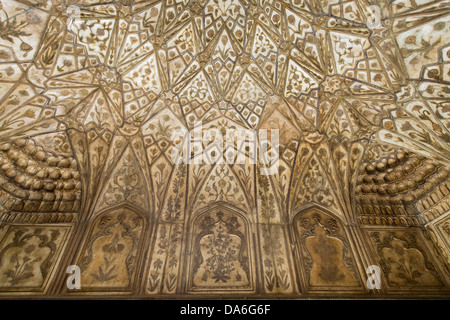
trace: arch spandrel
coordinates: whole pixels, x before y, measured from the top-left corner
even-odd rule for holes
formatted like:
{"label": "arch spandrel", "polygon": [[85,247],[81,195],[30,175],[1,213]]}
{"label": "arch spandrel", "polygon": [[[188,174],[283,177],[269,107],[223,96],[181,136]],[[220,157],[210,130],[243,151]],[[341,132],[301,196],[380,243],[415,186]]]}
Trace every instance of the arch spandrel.
{"label": "arch spandrel", "polygon": [[[0,295],[10,297],[36,295],[102,296],[120,294],[136,297],[182,297],[193,293],[207,297],[242,295],[250,297],[390,297],[413,294],[422,297],[447,297],[450,289],[448,224],[450,199],[449,102],[450,28],[446,1],[354,1],[172,0],[86,0],[74,1],[0,0],[0,260]],[[248,133],[266,130],[271,134],[260,136],[265,150],[280,161],[266,163],[245,145],[226,147],[206,136],[196,136],[195,147],[204,151],[204,160],[193,150],[173,152],[202,123],[203,133],[248,130],[240,139],[250,140]],[[66,287],[67,267],[76,263],[83,269],[82,289],[76,293]],[[366,284],[367,268],[377,264],[382,272],[380,289],[373,290]],[[403,257],[414,265],[405,277],[396,275]],[[25,272],[14,271],[16,263],[30,265]],[[31,260],[22,262],[29,250]]]}

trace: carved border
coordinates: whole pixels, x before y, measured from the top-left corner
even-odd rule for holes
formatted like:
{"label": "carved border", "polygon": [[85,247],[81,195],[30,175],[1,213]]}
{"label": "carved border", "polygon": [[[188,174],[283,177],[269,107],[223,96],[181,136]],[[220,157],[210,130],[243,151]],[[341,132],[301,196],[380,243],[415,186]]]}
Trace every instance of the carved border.
{"label": "carved border", "polygon": [[17,224],[21,223],[28,224],[47,224],[76,223],[79,216],[77,212],[46,212],[19,212],[9,211],[0,216],[0,223],[12,223]]}
{"label": "carved border", "polygon": [[[192,215],[188,225],[189,227],[186,244],[186,252],[187,254],[186,265],[184,269],[184,274],[186,278],[186,284],[187,282],[186,291],[189,293],[201,294],[218,293],[222,292],[227,295],[239,292],[248,293],[254,293],[256,289],[256,257],[254,241],[254,233],[251,229],[250,218],[239,210],[224,203],[215,203],[213,205],[203,208]],[[196,288],[193,284],[191,275],[193,263],[193,246],[195,245],[192,232],[193,230],[193,226],[199,218],[208,213],[217,213],[222,211],[239,216],[245,223],[244,229],[246,230],[246,245],[248,249],[249,273],[249,280],[250,284],[248,287],[236,288],[219,288],[215,289],[210,287],[206,288]]]}
{"label": "carved border", "polygon": [[108,213],[122,209],[127,209],[141,216],[143,220],[143,226],[141,234],[141,239],[139,239],[136,251],[134,271],[130,279],[129,286],[125,288],[111,287],[93,287],[83,288],[83,284],[80,290],[68,290],[64,287],[63,294],[73,296],[79,295],[80,296],[86,296],[93,295],[91,296],[105,295],[109,296],[120,295],[128,295],[134,293],[139,286],[137,279],[142,278],[142,274],[143,272],[142,267],[145,257],[145,237],[149,229],[151,218],[139,209],[127,203],[121,203],[115,206],[106,208],[94,214],[89,221],[88,226],[88,231],[86,232],[80,245],[76,252],[74,261],[80,264],[82,257],[88,243],[91,239],[92,233],[97,224],[96,223],[101,217]]}
{"label": "carved border", "polygon": [[[343,222],[339,216],[330,211],[317,206],[313,206],[296,212],[291,219],[289,229],[292,235],[293,242],[292,243],[294,255],[294,266],[297,271],[296,274],[299,282],[300,291],[305,294],[320,294],[335,295],[339,292],[345,292],[342,294],[347,294],[352,293],[357,294],[361,294],[365,293],[361,276],[359,270],[357,257],[353,251],[355,247],[350,244],[349,235]],[[308,265],[312,263],[311,258],[305,258],[304,253],[302,248],[303,244],[303,240],[299,236],[296,226],[297,220],[302,216],[312,212],[312,213],[316,212],[324,215],[336,221],[342,230],[344,237],[338,236],[337,238],[341,240],[347,247],[345,250],[347,259],[351,259],[351,268],[348,270],[353,273],[360,286],[311,286],[309,282],[308,271]]]}
{"label": "carved border", "polygon": [[[437,261],[435,257],[430,254],[432,250],[430,246],[434,245],[426,241],[425,230],[420,227],[378,226],[365,226],[361,227],[364,238],[368,245],[368,249],[372,257],[376,259],[375,264],[379,266],[381,270],[382,284],[384,285],[387,295],[392,294],[400,295],[404,294],[408,295],[412,294],[420,296],[427,295],[432,295],[446,292],[450,293],[449,279],[446,278],[442,270],[441,262]],[[383,269],[381,258],[378,252],[378,247],[372,237],[372,232],[398,232],[400,231],[412,234],[415,238],[416,243],[419,243],[419,250],[427,261],[438,275],[438,279],[443,283],[443,287],[429,286],[418,286],[398,287],[390,285],[384,270]]]}
{"label": "carved border", "polygon": [[35,294],[46,294],[59,268],[58,268],[63,262],[61,261],[62,253],[66,250],[68,243],[68,239],[72,231],[73,225],[69,224],[5,224],[0,227],[5,229],[1,233],[0,246],[2,246],[6,238],[15,227],[26,228],[48,228],[52,229],[57,228],[65,233],[62,235],[61,244],[54,254],[53,262],[41,286],[37,287],[0,287],[0,295],[20,295],[23,293],[24,295]]}

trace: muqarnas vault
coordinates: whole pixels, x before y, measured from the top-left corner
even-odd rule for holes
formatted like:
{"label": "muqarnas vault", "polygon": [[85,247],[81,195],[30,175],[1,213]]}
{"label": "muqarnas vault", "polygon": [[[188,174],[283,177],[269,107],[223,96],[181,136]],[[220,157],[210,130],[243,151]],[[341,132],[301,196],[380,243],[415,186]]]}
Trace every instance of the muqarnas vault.
{"label": "muqarnas vault", "polygon": [[[40,296],[75,297],[129,296],[146,298],[175,297],[265,297],[311,298],[336,297],[450,297],[450,205],[449,201],[450,129],[450,7],[447,1],[282,0],[168,0],[164,1],[26,0],[0,1],[0,298]],[[219,150],[216,140],[198,139],[206,158],[222,154],[223,160],[174,164],[171,154],[183,137],[172,138],[177,130],[191,131],[199,121],[206,130],[279,130],[277,173],[263,175],[264,163],[224,161],[228,152],[248,160],[253,156],[248,149]],[[79,266],[81,289],[68,289],[68,266]],[[379,288],[368,286],[368,266],[379,267]]]}

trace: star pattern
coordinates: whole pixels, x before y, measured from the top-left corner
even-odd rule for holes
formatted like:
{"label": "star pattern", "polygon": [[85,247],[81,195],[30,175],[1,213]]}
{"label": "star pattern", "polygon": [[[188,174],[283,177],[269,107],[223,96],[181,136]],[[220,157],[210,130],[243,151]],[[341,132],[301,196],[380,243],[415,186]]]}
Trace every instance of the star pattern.
{"label": "star pattern", "polygon": [[[123,267],[122,288],[131,288],[138,268],[146,276],[144,294],[173,294],[196,289],[182,286],[181,271],[201,273],[184,264],[183,253],[193,242],[187,230],[197,213],[219,206],[246,216],[237,237],[249,237],[249,228],[259,235],[259,254],[246,252],[246,261],[240,261],[247,278],[245,292],[298,293],[290,250],[295,232],[287,231],[297,213],[319,207],[340,221],[340,229],[347,225],[422,226],[438,218],[445,222],[430,226],[432,234],[448,221],[450,148],[449,86],[450,76],[450,6],[445,0],[418,1],[400,0],[395,2],[352,0],[323,1],[313,0],[115,0],[1,0],[0,9],[0,214],[2,221],[73,223],[90,223],[89,242],[72,235],[72,247],[81,249],[65,253],[66,260],[88,255],[100,234],[103,213],[125,205],[129,218],[111,212],[112,228],[127,227],[137,238],[149,233],[154,238],[123,244],[123,248],[132,248]],[[275,175],[263,176],[264,164],[248,162],[254,155],[236,145],[224,151],[218,141],[194,137],[193,143],[211,159],[223,154],[222,162],[196,163],[196,152],[185,155],[193,164],[175,164],[172,156],[178,145],[187,143],[187,135],[179,132],[194,131],[198,124],[224,133],[228,130],[279,130],[279,169]],[[102,280],[89,286],[114,291],[112,273],[96,276]],[[353,264],[371,259],[356,252],[343,263],[356,275]],[[432,236],[441,253],[449,250],[448,236]],[[147,222],[130,222],[135,212],[141,212]],[[246,158],[246,164],[225,161],[227,156]],[[339,232],[332,233],[348,246],[349,236]],[[258,258],[261,284],[254,277]],[[133,246],[144,241],[148,251]],[[310,260],[298,252],[310,270]],[[257,240],[245,238],[246,247]]]}

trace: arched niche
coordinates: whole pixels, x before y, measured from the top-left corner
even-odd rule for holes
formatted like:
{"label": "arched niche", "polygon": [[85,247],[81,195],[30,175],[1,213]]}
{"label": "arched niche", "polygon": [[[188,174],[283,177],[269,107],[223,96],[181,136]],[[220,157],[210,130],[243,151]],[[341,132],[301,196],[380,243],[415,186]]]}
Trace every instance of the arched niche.
{"label": "arched niche", "polygon": [[208,207],[199,212],[195,213],[190,222],[190,240],[188,244],[189,255],[187,272],[188,282],[188,291],[192,292],[221,293],[240,292],[244,291],[249,292],[254,290],[254,274],[254,249],[248,218],[241,212],[224,204]]}
{"label": "arched niche", "polygon": [[78,265],[81,270],[81,291],[132,291],[134,280],[137,276],[136,271],[142,255],[141,253],[143,245],[143,235],[146,229],[147,222],[143,214],[127,205],[123,205],[100,212],[92,222],[82,250],[78,260]]}
{"label": "arched niche", "polygon": [[297,213],[293,218],[291,222],[292,233],[295,238],[295,247],[296,265],[297,273],[300,279],[301,287],[307,292],[316,291],[320,292],[339,291],[362,291],[362,283],[347,235],[343,224],[339,218],[331,213],[318,207],[314,207]]}

